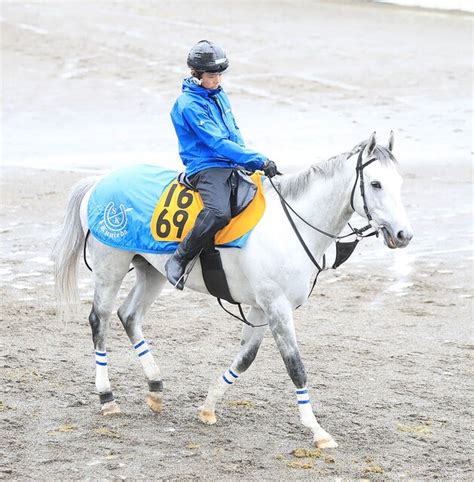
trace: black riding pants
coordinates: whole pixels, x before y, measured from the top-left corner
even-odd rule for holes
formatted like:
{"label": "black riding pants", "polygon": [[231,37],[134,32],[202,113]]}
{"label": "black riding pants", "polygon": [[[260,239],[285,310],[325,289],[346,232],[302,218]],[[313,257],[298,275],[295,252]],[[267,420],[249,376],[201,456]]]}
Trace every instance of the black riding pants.
{"label": "black riding pants", "polygon": [[232,186],[231,179],[232,169],[224,168],[211,168],[199,172],[189,178],[189,180],[199,193],[201,197],[204,207],[197,217],[196,222],[193,228],[179,245],[178,251],[179,255],[188,261],[192,259],[203,249],[211,247],[214,243],[214,235],[231,221],[231,204]]}

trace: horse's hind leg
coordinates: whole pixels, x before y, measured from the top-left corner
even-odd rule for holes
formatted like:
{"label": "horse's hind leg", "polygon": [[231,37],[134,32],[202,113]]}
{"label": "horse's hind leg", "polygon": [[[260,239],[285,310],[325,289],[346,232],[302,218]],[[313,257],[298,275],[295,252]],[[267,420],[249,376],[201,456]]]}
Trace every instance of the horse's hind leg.
{"label": "horse's hind leg", "polygon": [[[224,374],[220,376],[211,384],[204,404],[198,408],[198,416],[201,421],[207,424],[214,424],[216,421],[215,408],[216,404],[223,396],[226,391],[239,377],[243,372],[247,370],[254,360],[264,336],[267,326],[257,327],[254,328],[244,324],[241,339],[241,346],[239,352],[233,361],[230,367]],[[250,322],[255,325],[265,324],[265,316],[263,312],[256,308],[251,308],[247,317]]]}
{"label": "horse's hind leg", "polygon": [[166,282],[166,278],[159,272],[141,256],[136,256],[132,261],[136,270],[136,284],[118,310],[118,315],[143,367],[149,386],[149,392],[146,397],[146,401],[150,408],[155,412],[160,412],[162,407],[162,390],[163,388],[160,371],[143,336],[141,327],[143,319],[147,310],[156,298]]}
{"label": "horse's hind leg", "polygon": [[108,415],[121,412],[114,398],[109,379],[108,372],[106,344],[109,331],[109,321],[115,300],[122,281],[128,270],[133,255],[125,251],[113,250],[103,245],[96,244],[90,243],[92,258],[93,273],[95,284],[94,299],[92,308],[89,318],[95,351],[96,365],[96,389],[100,398],[101,410],[104,415]]}

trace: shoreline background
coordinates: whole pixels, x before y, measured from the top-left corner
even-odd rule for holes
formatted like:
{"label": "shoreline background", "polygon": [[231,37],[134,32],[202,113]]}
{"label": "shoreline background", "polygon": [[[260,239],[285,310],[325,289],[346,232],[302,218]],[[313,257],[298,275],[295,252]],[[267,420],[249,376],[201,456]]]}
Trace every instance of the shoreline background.
{"label": "shoreline background", "polygon": [[210,18],[196,17],[192,5],[183,0],[173,7],[163,2],[121,2],[109,9],[104,2],[92,2],[78,13],[75,2],[30,4],[2,3],[2,93],[4,99],[2,165],[36,167],[108,169],[138,162],[153,162],[180,170],[176,138],[168,114],[180,90],[182,79],[188,74],[185,63],[187,51],[197,38],[211,37],[226,44],[232,64],[224,82],[246,142],[272,158],[288,172],[348,150],[376,130],[382,142],[393,128],[396,136],[396,154],[402,165],[470,165],[471,146],[472,16],[367,2],[315,2],[304,0],[295,4],[282,1],[258,2],[252,11],[257,33],[249,22],[248,6],[245,2],[232,5],[232,17],[205,1],[213,13]]}
{"label": "shoreline background", "polygon": [[451,11],[467,12],[471,13],[474,12],[474,4],[469,0],[372,0],[379,3],[385,3],[397,5],[404,7],[409,7],[444,10]]}

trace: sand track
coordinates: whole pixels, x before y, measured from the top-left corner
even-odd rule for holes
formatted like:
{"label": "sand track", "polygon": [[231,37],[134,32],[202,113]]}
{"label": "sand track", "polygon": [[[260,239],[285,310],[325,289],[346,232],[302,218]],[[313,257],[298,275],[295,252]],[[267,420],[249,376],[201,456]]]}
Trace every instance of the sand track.
{"label": "sand track", "polygon": [[[469,445],[472,335],[472,173],[470,163],[471,136],[472,17],[348,1],[232,2],[232,12],[215,1],[183,2],[152,1],[85,2],[2,2],[2,123],[0,313],[1,322],[0,477],[16,480],[101,479],[244,480],[269,479],[472,480]],[[219,419],[214,427],[202,425],[195,416],[212,378],[223,372],[238,349],[240,326],[219,309],[213,298],[168,289],[147,314],[144,331],[163,373],[165,387],[163,413],[154,415],[145,404],[146,383],[140,366],[115,315],[109,345],[111,383],[123,413],[115,418],[102,418],[94,385],[94,359],[88,318],[93,290],[86,268],[80,270],[81,302],[77,318],[62,326],[56,319],[50,253],[72,184],[89,173],[67,171],[76,168],[105,169],[132,162],[155,162],[178,168],[177,147],[168,112],[179,90],[187,49],[198,39],[213,36],[232,54],[232,67],[225,81],[246,140],[276,161],[287,172],[350,149],[375,129],[383,136],[396,129],[395,152],[405,179],[403,194],[416,235],[408,249],[393,253],[374,238],[361,243],[351,260],[335,272],[324,273],[312,298],[295,314],[296,329],[317,417],[340,445],[337,450],[313,451],[310,435],[300,427],[291,384],[271,336],[267,336],[253,366],[227,394],[217,411]],[[131,273],[119,295],[122,300],[134,281]]]}

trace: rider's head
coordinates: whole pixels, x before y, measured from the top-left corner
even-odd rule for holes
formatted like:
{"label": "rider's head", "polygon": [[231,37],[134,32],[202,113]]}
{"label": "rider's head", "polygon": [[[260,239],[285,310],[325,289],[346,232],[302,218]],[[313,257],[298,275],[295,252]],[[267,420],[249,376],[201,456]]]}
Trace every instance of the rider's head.
{"label": "rider's head", "polygon": [[215,89],[219,86],[221,79],[221,75],[227,70],[229,63],[224,50],[219,46],[207,40],[201,40],[191,49],[188,55],[187,62],[188,67],[190,67],[192,75],[202,87],[210,89]]}

